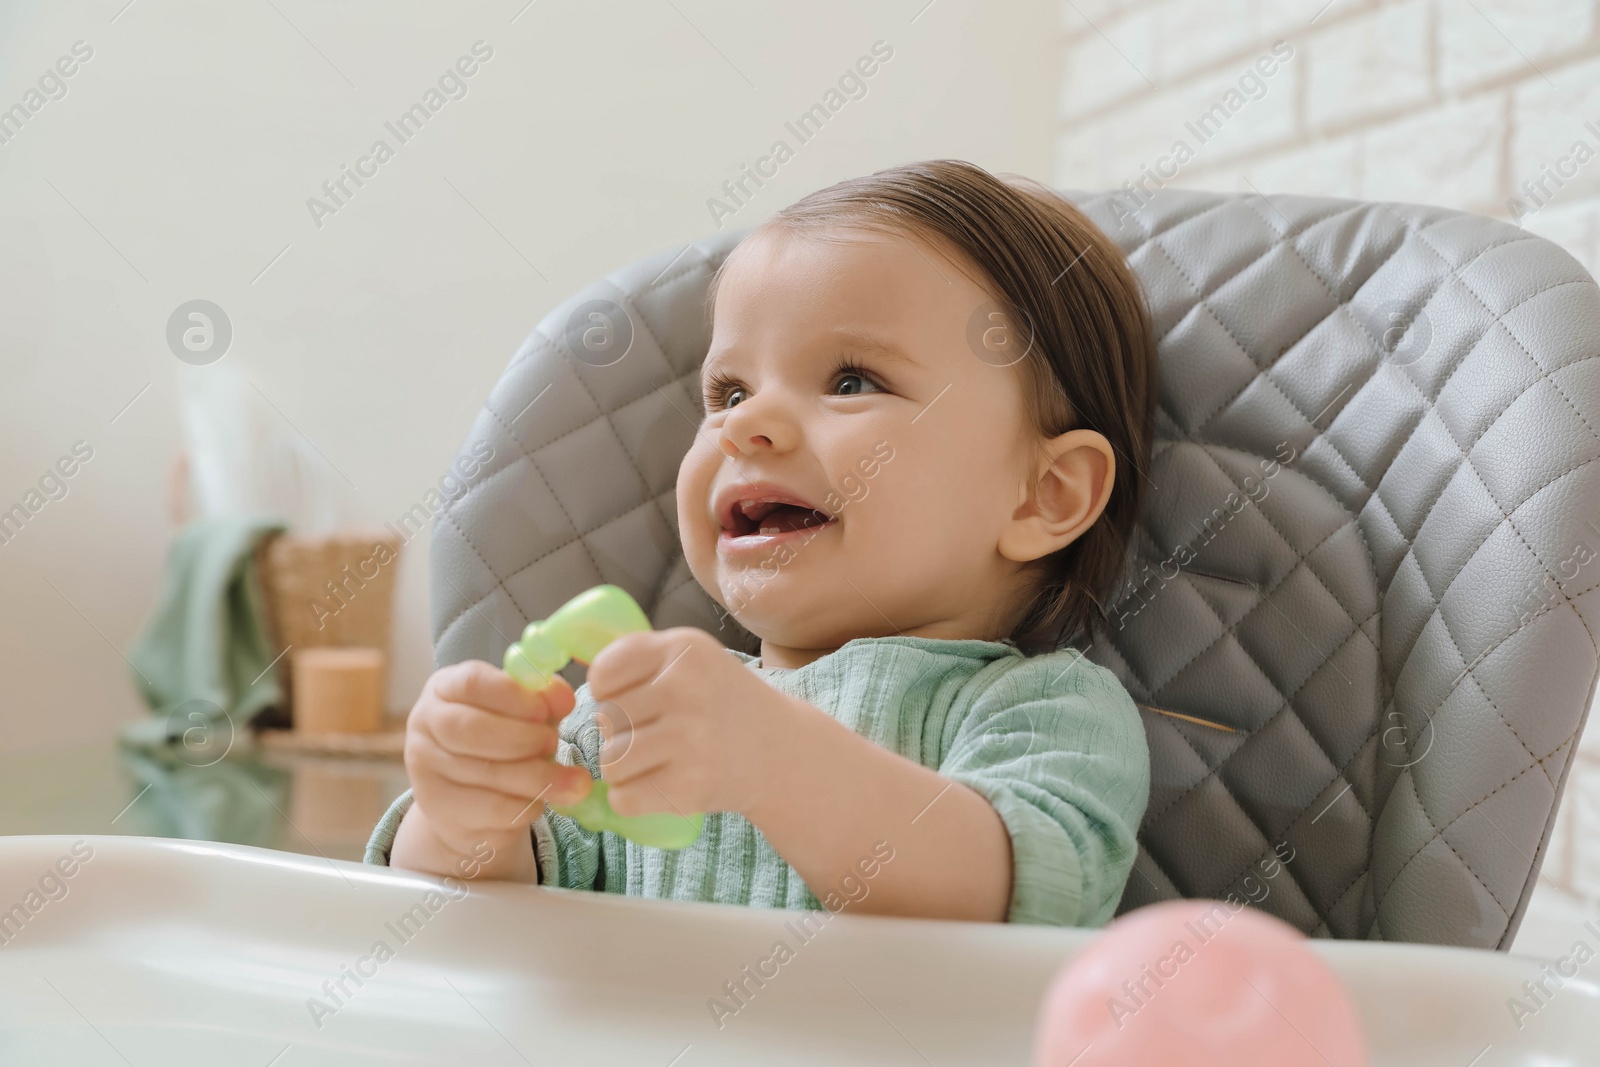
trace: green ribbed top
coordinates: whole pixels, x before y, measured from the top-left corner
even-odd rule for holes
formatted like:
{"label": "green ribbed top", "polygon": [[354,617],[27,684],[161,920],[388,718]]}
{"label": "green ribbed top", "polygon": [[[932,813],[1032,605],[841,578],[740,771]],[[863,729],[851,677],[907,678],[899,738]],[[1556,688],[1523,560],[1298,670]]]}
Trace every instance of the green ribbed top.
{"label": "green ribbed top", "polygon": [[[1133,701],[1113,673],[1069,649],[1029,658],[1007,641],[892,636],[853,639],[832,652],[796,669],[762,668],[757,657],[728,649],[775,688],[822,709],[857,733],[975,790],[993,804],[1011,837],[1013,876],[1008,922],[1099,927],[1112,918],[1137,851],[1135,835],[1149,797],[1149,759],[1143,727]],[[702,837],[683,851],[653,850],[607,832],[588,832],[573,820],[547,810],[531,826],[541,885],[651,897],[794,909],[823,910],[824,904],[754,826],[737,813],[707,813]],[[577,688],[575,709],[560,723],[557,760],[600,776],[597,707],[585,684]],[[383,865],[412,795],[409,789],[392,804],[373,832],[364,859]]]}

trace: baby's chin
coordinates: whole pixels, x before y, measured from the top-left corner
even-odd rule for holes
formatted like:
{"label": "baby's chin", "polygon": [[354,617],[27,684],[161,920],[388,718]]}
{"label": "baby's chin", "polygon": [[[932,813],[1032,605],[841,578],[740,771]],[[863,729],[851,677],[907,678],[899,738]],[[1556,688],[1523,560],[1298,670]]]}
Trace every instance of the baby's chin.
{"label": "baby's chin", "polygon": [[790,596],[768,589],[758,597],[742,600],[724,600],[722,609],[759,640],[785,648],[832,650],[857,637],[881,636],[892,631],[885,630],[881,616],[847,618],[839,613],[839,606],[843,598],[829,595],[826,590],[814,590],[815,596]]}

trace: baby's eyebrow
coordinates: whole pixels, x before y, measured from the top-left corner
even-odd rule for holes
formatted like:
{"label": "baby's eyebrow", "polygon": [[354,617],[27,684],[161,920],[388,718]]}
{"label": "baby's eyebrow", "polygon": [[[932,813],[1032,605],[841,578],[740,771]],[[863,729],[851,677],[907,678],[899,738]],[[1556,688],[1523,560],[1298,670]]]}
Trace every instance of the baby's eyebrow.
{"label": "baby's eyebrow", "polygon": [[[888,359],[901,361],[921,368],[923,364],[894,343],[868,331],[839,327],[831,332],[839,343],[860,350],[869,351]],[[703,384],[726,358],[729,350],[723,349],[708,354],[701,365],[701,380]]]}
{"label": "baby's eyebrow", "polygon": [[723,353],[720,351],[710,353],[703,361],[701,368],[701,380],[703,384],[710,376],[712,371],[716,369],[722,361]]}
{"label": "baby's eyebrow", "polygon": [[884,357],[909,363],[915,366],[922,366],[920,362],[894,343],[867,331],[850,329],[841,327],[833,331],[841,340],[850,343],[859,348],[872,351]]}

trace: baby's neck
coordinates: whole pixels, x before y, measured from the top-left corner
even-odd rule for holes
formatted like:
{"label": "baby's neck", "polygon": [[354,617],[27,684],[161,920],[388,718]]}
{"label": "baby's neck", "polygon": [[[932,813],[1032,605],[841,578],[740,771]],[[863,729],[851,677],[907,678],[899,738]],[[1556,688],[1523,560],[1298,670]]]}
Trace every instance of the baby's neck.
{"label": "baby's neck", "polygon": [[836,650],[836,648],[806,649],[793,649],[763,641],[761,645],[760,653],[755,665],[760,668],[778,670],[792,670],[814,661]]}
{"label": "baby's neck", "polygon": [[[990,634],[988,628],[970,618],[949,621],[923,624],[881,635],[864,634],[859,637],[898,635],[942,639],[1004,640],[1002,633]],[[818,648],[792,648],[764,638],[760,642],[759,655],[754,666],[765,669],[790,670],[802,667],[835,651],[844,644]]]}

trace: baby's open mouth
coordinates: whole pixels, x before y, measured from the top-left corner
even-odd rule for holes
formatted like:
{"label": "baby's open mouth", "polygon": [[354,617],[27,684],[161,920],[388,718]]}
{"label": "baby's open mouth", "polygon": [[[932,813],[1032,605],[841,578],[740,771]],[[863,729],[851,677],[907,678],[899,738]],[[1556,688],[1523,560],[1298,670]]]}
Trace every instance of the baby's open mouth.
{"label": "baby's open mouth", "polygon": [[731,537],[741,537],[756,534],[769,536],[823,526],[836,520],[821,511],[786,503],[771,501],[744,501],[735,505],[730,515],[731,523],[724,531]]}
{"label": "baby's open mouth", "polygon": [[774,481],[751,481],[726,486],[715,493],[714,512],[719,530],[717,541],[719,553],[728,554],[764,551],[782,542],[802,539],[808,541],[820,531],[839,524],[839,518],[816,506],[804,496]]}

